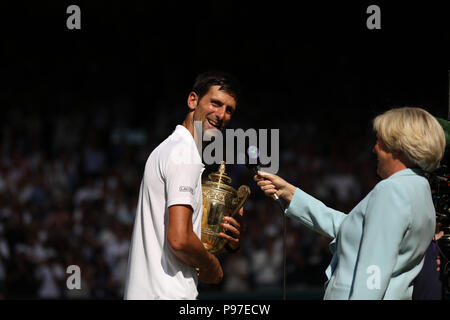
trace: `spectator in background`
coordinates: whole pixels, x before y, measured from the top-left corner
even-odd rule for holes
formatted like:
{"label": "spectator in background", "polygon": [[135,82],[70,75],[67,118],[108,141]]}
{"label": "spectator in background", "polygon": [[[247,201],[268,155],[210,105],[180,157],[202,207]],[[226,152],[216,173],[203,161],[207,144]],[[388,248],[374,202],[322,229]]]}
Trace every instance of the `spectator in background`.
{"label": "spectator in background", "polygon": [[248,292],[250,289],[249,281],[248,280],[250,273],[250,268],[248,259],[243,250],[239,250],[239,251],[229,257],[224,263],[224,268],[223,270],[226,275],[224,282],[224,289],[226,292],[237,293]]}
{"label": "spectator in background", "polygon": [[256,289],[274,289],[278,287],[281,282],[281,273],[278,271],[282,270],[282,260],[281,239],[277,238],[273,233],[266,236],[265,241],[258,245],[256,247],[252,252],[250,258],[252,262],[253,281]]}

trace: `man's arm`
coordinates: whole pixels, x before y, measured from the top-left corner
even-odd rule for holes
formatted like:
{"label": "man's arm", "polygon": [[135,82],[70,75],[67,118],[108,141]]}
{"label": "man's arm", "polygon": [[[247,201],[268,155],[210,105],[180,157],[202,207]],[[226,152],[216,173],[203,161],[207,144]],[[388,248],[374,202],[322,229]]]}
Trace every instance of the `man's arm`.
{"label": "man's arm", "polygon": [[192,208],[187,205],[174,205],[169,207],[168,241],[175,256],[184,263],[199,269],[199,279],[204,282],[209,283],[219,283],[223,277],[223,272],[218,259],[204,248],[201,241],[193,231],[192,218]]}

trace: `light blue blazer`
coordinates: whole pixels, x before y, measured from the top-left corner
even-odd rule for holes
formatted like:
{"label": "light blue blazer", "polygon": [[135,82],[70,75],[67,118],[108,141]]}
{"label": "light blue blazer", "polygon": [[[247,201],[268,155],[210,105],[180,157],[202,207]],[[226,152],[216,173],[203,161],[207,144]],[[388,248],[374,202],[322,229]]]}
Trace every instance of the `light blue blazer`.
{"label": "light blue blazer", "polygon": [[331,209],[298,188],[285,212],[287,216],[297,219],[311,229],[334,239],[329,245],[334,257],[326,271],[327,279],[324,299],[412,299],[413,281],[422,268],[425,252],[431,241],[435,230],[435,213],[428,181],[421,174],[420,170],[405,169],[394,174],[378,183],[370,193],[348,214]]}

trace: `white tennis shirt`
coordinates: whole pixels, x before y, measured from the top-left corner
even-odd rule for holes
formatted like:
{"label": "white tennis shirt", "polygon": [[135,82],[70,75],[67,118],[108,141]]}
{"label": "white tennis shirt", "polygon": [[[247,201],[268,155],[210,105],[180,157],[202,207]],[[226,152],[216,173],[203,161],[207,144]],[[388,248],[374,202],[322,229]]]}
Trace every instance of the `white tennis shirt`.
{"label": "white tennis shirt", "polygon": [[181,262],[172,252],[167,238],[168,226],[168,208],[173,205],[190,205],[193,210],[192,222],[194,231],[200,239],[201,234],[202,202],[201,176],[204,170],[200,155],[191,133],[183,125],[178,125],[173,133],[156,148],[150,155],[146,163],[144,174],[141,184],[129,256],[124,299],[130,300],[143,299],[168,299],[172,300],[187,299],[196,299],[198,294],[197,287],[198,279],[194,268]]}

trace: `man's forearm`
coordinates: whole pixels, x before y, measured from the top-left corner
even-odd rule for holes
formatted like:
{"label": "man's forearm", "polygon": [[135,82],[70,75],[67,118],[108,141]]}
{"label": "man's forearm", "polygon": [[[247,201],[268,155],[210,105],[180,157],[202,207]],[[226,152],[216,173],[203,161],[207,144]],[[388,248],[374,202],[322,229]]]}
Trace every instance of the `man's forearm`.
{"label": "man's forearm", "polygon": [[167,238],[173,253],[182,263],[198,268],[199,276],[199,280],[209,283],[219,283],[223,277],[223,273],[219,262],[216,257],[207,251],[198,237],[193,230],[192,219],[192,210],[189,206],[181,205],[177,205],[169,207],[169,222]]}
{"label": "man's forearm", "polygon": [[185,237],[187,238],[181,241],[181,238],[177,244],[171,244],[172,251],[176,257],[184,263],[201,269],[205,269],[210,267],[214,263],[213,258],[214,258],[204,247],[202,243],[198,237],[193,233]]}

